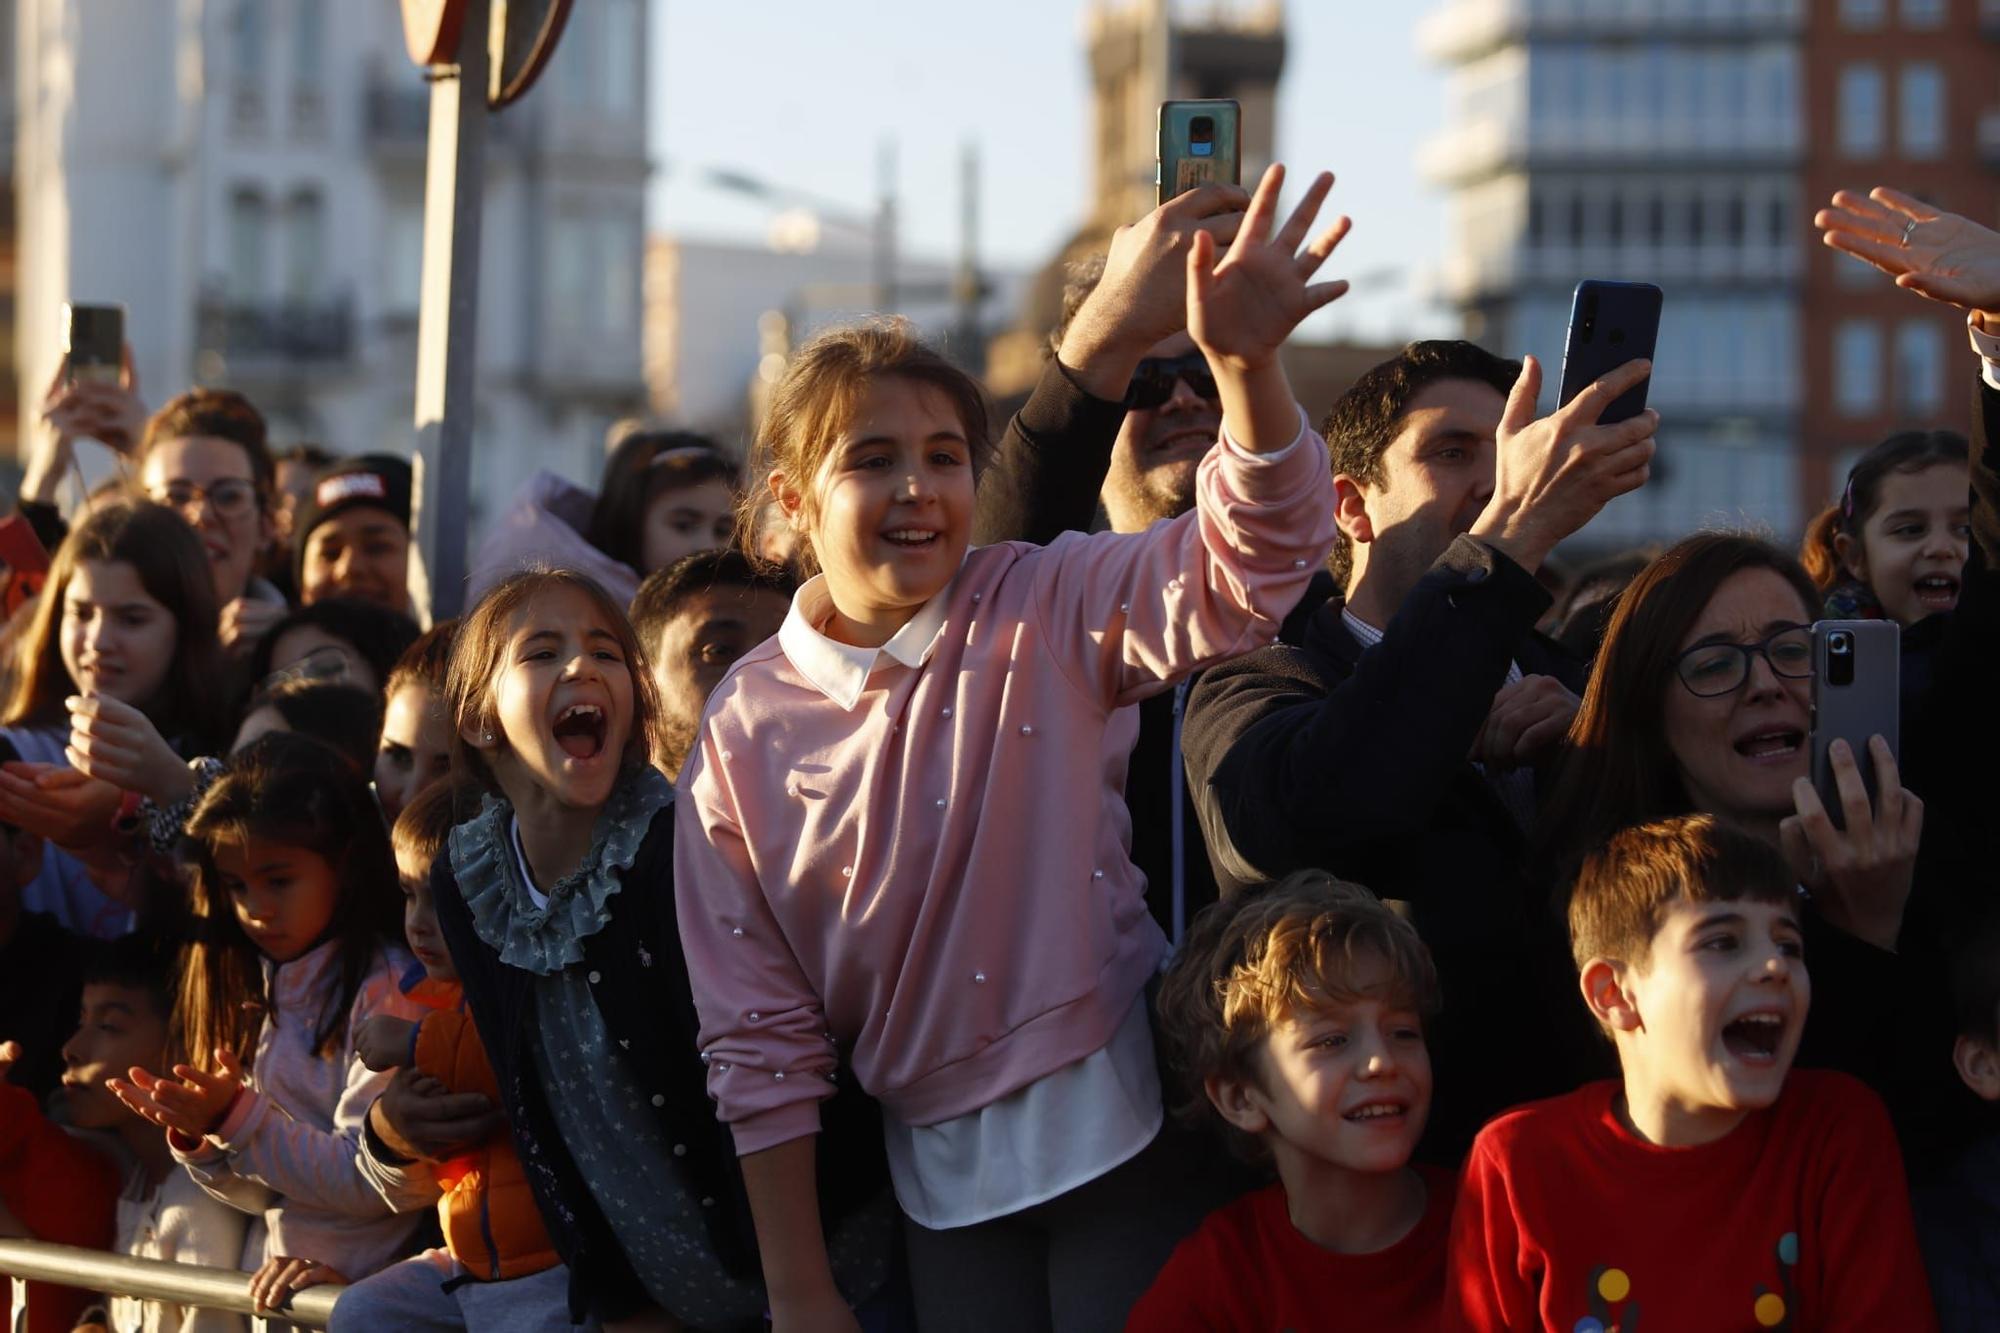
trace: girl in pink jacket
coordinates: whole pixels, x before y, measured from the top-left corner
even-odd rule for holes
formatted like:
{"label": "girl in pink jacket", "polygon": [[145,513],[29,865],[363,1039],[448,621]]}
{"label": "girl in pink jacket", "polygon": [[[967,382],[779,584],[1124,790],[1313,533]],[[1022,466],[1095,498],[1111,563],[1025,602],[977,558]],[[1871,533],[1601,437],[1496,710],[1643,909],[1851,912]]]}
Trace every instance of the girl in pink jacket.
{"label": "girl in pink jacket", "polygon": [[770,488],[820,573],[800,590],[780,634],[743,658],[716,689],[682,779],[674,882],[711,1090],[741,1157],[777,1330],[855,1327],[830,1279],[814,1191],[819,1104],[848,1071],[883,1105],[891,1177],[904,1212],[920,1323],[961,1327],[1118,1327],[1200,1205],[1175,1197],[1173,1164],[1153,1160],[1163,1113],[1143,990],[1166,949],[1128,855],[1122,755],[1106,762],[1102,740],[1113,713],[1211,662],[1269,643],[1328,550],[1335,528],[1329,459],[1292,396],[1276,352],[1298,322],[1343,289],[1307,281],[1345,231],[1341,223],[1300,249],[1332,179],[1323,175],[1274,237],[1280,168],[1271,169],[1226,256],[1201,232],[1188,255],[1188,326],[1215,376],[1224,436],[1202,462],[1196,511],[1138,534],[1067,535],[1047,547],[1007,544],[968,550],[975,477],[990,444],[979,388],[897,322],[835,330],[802,349],[778,387],[766,423]]}

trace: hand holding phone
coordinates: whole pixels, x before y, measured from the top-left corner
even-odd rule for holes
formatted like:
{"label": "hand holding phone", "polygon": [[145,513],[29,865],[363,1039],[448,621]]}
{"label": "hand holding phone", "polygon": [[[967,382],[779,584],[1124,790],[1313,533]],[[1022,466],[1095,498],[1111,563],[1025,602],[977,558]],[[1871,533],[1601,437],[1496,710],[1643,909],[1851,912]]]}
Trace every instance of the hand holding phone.
{"label": "hand holding phone", "polygon": [[1880,796],[1880,781],[1871,752],[1873,738],[1881,737],[1893,762],[1899,751],[1900,693],[1900,624],[1891,620],[1828,620],[1812,626],[1811,774],[1813,787],[1836,828],[1844,828],[1852,791],[1843,791],[1834,761],[1834,746],[1843,742],[1857,769],[1867,803],[1872,807]]}
{"label": "hand holding phone", "polygon": [[[1558,406],[1567,405],[1588,387],[1621,366],[1639,358],[1650,362],[1654,356],[1663,301],[1661,289],[1650,284],[1585,280],[1575,290],[1560,379]],[[1646,408],[1649,375],[1608,403],[1595,419],[1601,424],[1614,424],[1634,418]]]}
{"label": "hand holding phone", "polygon": [[1162,203],[1201,186],[1220,183],[1240,184],[1240,105],[1233,99],[1201,99],[1164,101],[1159,108],[1156,172],[1157,202]]}

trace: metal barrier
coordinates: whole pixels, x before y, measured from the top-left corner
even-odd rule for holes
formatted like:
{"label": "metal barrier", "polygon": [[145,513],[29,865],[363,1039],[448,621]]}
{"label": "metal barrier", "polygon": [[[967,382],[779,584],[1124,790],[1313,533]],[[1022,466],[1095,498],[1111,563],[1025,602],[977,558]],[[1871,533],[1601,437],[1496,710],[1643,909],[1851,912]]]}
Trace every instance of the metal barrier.
{"label": "metal barrier", "polygon": [[32,1240],[0,1239],[0,1274],[29,1281],[42,1281],[104,1293],[252,1315],[314,1329],[324,1329],[343,1287],[331,1284],[312,1287],[294,1294],[288,1308],[279,1314],[256,1310],[249,1294],[249,1275],[241,1271],[180,1264]]}

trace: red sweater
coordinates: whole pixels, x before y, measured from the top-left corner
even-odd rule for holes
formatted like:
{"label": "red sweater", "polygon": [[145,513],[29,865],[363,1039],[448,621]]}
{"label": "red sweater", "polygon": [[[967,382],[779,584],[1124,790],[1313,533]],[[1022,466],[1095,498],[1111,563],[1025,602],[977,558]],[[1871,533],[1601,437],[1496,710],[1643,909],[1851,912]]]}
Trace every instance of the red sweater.
{"label": "red sweater", "polygon": [[1777,1102],[1711,1145],[1675,1149],[1648,1145],[1621,1126],[1612,1108],[1621,1085],[1611,1080],[1506,1113],[1479,1133],[1468,1160],[1451,1231],[1445,1330],[1681,1330],[1857,1330],[1923,1333],[1936,1327],[1896,1141],[1880,1099],[1846,1074],[1793,1069]]}
{"label": "red sweater", "polygon": [[1266,1187],[1212,1212],[1195,1233],[1182,1242],[1130,1315],[1126,1333],[1222,1333],[1234,1330],[1256,1333],[1279,1329],[1333,1333],[1343,1330],[1398,1330],[1435,1328],[1444,1280],[1445,1243],[1456,1186],[1450,1173],[1420,1166],[1429,1193],[1425,1213],[1408,1235],[1382,1252],[1358,1255],[1339,1254],[1322,1248],[1301,1234],[1291,1222],[1282,1184]]}
{"label": "red sweater", "polygon": [[[20,1087],[0,1082],[0,1201],[37,1240],[96,1249],[108,1249],[113,1245],[120,1180],[118,1169],[109,1157],[46,1119],[32,1094]],[[27,1333],[67,1333],[94,1298],[91,1292],[36,1282],[27,1284]],[[0,1278],[0,1297],[6,1293],[5,1280]]]}

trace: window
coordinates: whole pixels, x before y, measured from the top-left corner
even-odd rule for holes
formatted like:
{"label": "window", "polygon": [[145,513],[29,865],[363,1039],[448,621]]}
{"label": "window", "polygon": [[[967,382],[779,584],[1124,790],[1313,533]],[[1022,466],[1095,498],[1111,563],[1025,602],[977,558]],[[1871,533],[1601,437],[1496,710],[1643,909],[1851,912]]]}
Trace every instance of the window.
{"label": "window", "polygon": [[1620,195],[1614,194],[1607,200],[1605,220],[1605,240],[1612,245],[1621,245],[1624,240],[1624,200]]}
{"label": "window", "polygon": [[1851,29],[1871,29],[1881,27],[1886,19],[1887,0],[1840,0],[1839,7],[1841,21],[1844,26]]}
{"label": "window", "polygon": [[1947,0],[1900,0],[1900,17],[1903,25],[1912,29],[1935,29],[1943,26],[1946,18]]}
{"label": "window", "polygon": [[1834,331],[1834,395],[1836,407],[1842,414],[1853,417],[1869,416],[1879,410],[1881,403],[1882,340],[1879,328],[1869,320],[1848,320],[1839,324]]}
{"label": "window", "polygon": [[1783,247],[1789,239],[1789,212],[1782,198],[1772,198],[1767,203],[1768,242],[1773,246]]}
{"label": "window", "polygon": [[1579,195],[1571,198],[1568,211],[1568,240],[1573,245],[1582,245],[1586,230],[1585,200]]}
{"label": "window", "polygon": [[1542,243],[1544,230],[1544,207],[1542,197],[1538,194],[1530,194],[1526,230],[1526,240],[1531,245],[1538,245]]}
{"label": "window", "polygon": [[1945,147],[1945,91],[1943,74],[1937,65],[1925,62],[1906,65],[1901,72],[1899,92],[1898,125],[1899,144],[1904,155],[1914,158],[1935,158],[1942,155]]}
{"label": "window", "polygon": [[1851,64],[1841,70],[1838,83],[1838,139],[1842,151],[1849,156],[1873,156],[1880,153],[1884,145],[1884,79],[1881,71],[1872,64]]}
{"label": "window", "polygon": [[231,19],[230,42],[234,90],[233,111],[238,124],[254,122],[262,118],[265,76],[266,17],[265,0],[239,0]]}
{"label": "window", "polygon": [[1698,247],[1703,243],[1704,234],[1703,201],[1699,194],[1689,198],[1686,217],[1688,243],[1692,246]]}
{"label": "window", "polygon": [[1923,419],[1935,417],[1944,408],[1944,335],[1938,324],[1931,320],[1910,320],[1897,327],[1895,341],[1897,407],[1900,414]]}
{"label": "window", "polygon": [[1646,202],[1646,230],[1647,240],[1654,245],[1663,244],[1665,237],[1665,221],[1666,207],[1663,197],[1654,194]]}
{"label": "window", "polygon": [[297,0],[294,16],[293,43],[293,76],[300,90],[310,89],[317,92],[323,84],[324,12],[321,0]]}
{"label": "window", "polygon": [[326,242],[322,199],[316,190],[307,189],[295,194],[287,206],[285,217],[285,242],[283,295],[287,302],[300,305],[312,304],[321,296],[322,258]]}
{"label": "window", "polygon": [[1739,195],[1732,195],[1725,204],[1724,221],[1724,230],[1728,243],[1733,246],[1741,246],[1745,237],[1745,200]]}
{"label": "window", "polygon": [[231,303],[240,305],[260,303],[266,297],[268,209],[262,197],[254,189],[240,188],[233,193],[230,200],[228,235],[230,248],[227,284],[227,293]]}

